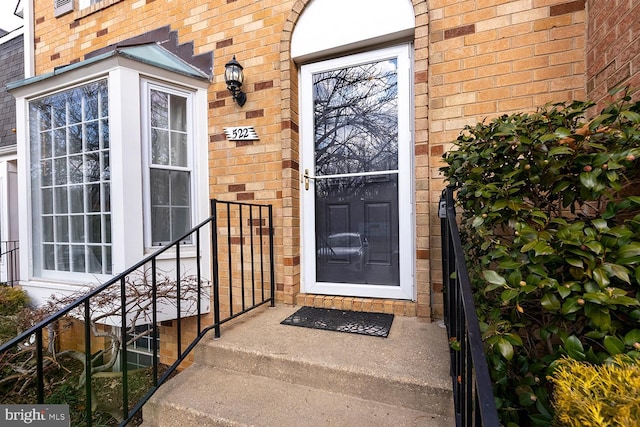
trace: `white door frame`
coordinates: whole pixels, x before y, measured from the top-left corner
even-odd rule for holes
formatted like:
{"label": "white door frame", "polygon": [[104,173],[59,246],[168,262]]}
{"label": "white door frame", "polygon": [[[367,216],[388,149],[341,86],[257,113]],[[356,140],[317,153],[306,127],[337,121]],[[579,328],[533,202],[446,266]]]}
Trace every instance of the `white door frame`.
{"label": "white door frame", "polygon": [[[300,100],[301,142],[300,188],[301,198],[302,276],[301,291],[305,293],[412,300],[416,299],[414,282],[415,260],[414,191],[413,179],[412,84],[411,74],[412,68],[411,50],[409,43],[305,65],[300,67]],[[373,62],[397,57],[398,73],[398,194],[399,228],[399,264],[400,286],[396,286],[316,282],[315,215],[315,201],[314,180],[309,180],[309,190],[305,189],[304,170],[314,171],[314,136],[312,94],[312,76],[316,73],[354,65]]]}

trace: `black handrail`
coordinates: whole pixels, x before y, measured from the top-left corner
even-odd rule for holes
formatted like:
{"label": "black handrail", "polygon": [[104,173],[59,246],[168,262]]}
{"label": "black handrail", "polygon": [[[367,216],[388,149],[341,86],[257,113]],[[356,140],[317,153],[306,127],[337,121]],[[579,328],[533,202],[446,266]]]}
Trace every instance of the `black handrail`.
{"label": "black handrail", "polygon": [[[153,394],[185,360],[191,351],[207,332],[213,329],[216,337],[220,336],[220,325],[265,304],[275,305],[274,232],[271,206],[212,200],[210,217],[179,238],[71,303],[0,347],[0,362],[16,356],[18,350],[30,350],[33,369],[31,375],[35,385],[38,404],[45,403],[46,387],[51,387],[51,381],[45,381],[46,371],[62,353],[61,349],[52,351],[62,343],[52,334],[61,319],[81,319],[84,325],[83,364],[91,367],[97,351],[95,340],[96,317],[104,313],[96,309],[96,301],[110,298],[108,303],[115,304],[120,315],[103,318],[100,327],[119,326],[121,334],[118,346],[122,376],[122,413],[120,427],[128,424]],[[168,332],[166,349],[175,344],[175,351],[171,358],[176,360],[159,376],[158,345],[154,344],[152,351],[152,387],[140,398],[131,403],[128,388],[130,372],[127,347],[128,333],[135,324],[134,312],[140,316],[140,309],[144,312],[144,318],[152,322],[151,335],[155,344],[159,338],[161,347],[163,337],[159,335],[159,325],[175,327],[175,342],[169,342]],[[208,281],[201,270],[201,246],[210,244],[200,236],[206,227],[211,228],[213,290],[207,289]],[[92,399],[95,393],[92,389],[92,369],[86,369],[84,397],[86,425],[91,426],[93,422]],[[166,273],[157,266],[162,263],[172,262],[175,257],[175,262],[170,291],[162,300],[158,294],[160,285],[156,279],[166,277]],[[143,304],[133,305],[131,290],[137,293],[136,298],[140,298],[141,285],[149,285],[151,297]],[[186,261],[195,258],[195,274],[186,279],[181,273]],[[251,279],[246,278],[245,250],[251,252]],[[218,234],[222,228],[227,235],[226,244],[219,244]],[[211,295],[213,318],[203,307]],[[195,241],[194,253],[183,257],[182,252]],[[169,320],[159,320],[161,314],[167,315],[168,304],[174,312]],[[227,258],[226,271],[218,265],[221,255]],[[9,374],[4,370],[0,374],[0,384],[4,384]],[[241,301],[234,297],[234,288],[242,286],[240,293]],[[228,290],[229,298],[221,301],[221,288]],[[237,271],[242,279],[239,285],[232,280]],[[139,278],[142,271],[144,283],[132,281]],[[201,323],[207,320],[212,324],[203,328]],[[254,255],[259,245],[259,259]],[[183,341],[189,343],[182,349]],[[253,216],[259,217],[257,224]]]}
{"label": "black handrail", "polygon": [[446,187],[440,201],[440,212],[442,236],[442,252],[444,291],[444,316],[450,343],[451,369],[456,417],[456,426],[483,426],[496,427],[500,426],[489,372],[470,282],[457,224],[452,187]]}
{"label": "black handrail", "polygon": [[10,241],[0,241],[0,264],[4,264],[4,277],[0,277],[0,283],[4,284],[11,287],[19,283],[19,267],[18,263],[19,243],[18,241],[8,240]]}

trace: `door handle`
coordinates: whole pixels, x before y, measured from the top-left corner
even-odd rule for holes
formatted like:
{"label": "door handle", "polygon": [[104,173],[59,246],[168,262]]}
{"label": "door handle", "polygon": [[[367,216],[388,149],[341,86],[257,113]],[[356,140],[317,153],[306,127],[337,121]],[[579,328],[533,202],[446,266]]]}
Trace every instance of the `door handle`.
{"label": "door handle", "polygon": [[308,191],[309,189],[309,183],[310,179],[316,179],[316,177],[309,174],[309,169],[305,169],[303,174],[303,178],[305,186],[305,190]]}

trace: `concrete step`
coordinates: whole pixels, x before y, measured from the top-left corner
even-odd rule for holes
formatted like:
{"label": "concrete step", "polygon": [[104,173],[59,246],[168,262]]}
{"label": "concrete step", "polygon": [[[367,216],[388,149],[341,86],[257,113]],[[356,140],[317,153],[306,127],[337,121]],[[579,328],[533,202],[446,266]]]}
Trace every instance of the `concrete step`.
{"label": "concrete step", "polygon": [[274,309],[263,309],[238,319],[223,329],[221,339],[205,338],[195,350],[195,364],[160,388],[143,410],[144,427],[231,425],[290,426],[449,426],[454,425],[446,334],[443,328],[433,323],[423,323],[414,318],[396,317],[388,338],[382,338],[280,325],[281,321],[298,308],[282,306]]}

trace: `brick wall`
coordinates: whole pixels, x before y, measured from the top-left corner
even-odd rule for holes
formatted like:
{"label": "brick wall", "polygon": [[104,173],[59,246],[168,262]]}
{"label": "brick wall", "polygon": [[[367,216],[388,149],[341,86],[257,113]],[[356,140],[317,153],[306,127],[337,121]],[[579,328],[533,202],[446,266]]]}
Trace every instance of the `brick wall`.
{"label": "brick wall", "polygon": [[16,128],[15,109],[15,100],[12,95],[7,92],[5,88],[8,83],[18,80],[24,77],[23,44],[23,35],[10,40],[6,43],[0,44],[0,76],[0,147],[10,145],[15,145],[16,141],[15,128]]}
{"label": "brick wall", "polygon": [[[196,0],[188,2],[173,0],[104,0],[89,11],[72,13],[55,19],[50,0],[35,0],[35,41],[37,74],[48,72],[57,66],[82,60],[85,54],[105,46],[166,25],[177,31],[180,43],[193,41],[195,54],[214,51],[214,78],[209,91],[209,149],[210,195],[220,199],[274,203],[277,299],[289,303],[369,309],[426,317],[442,315],[440,235],[437,204],[444,183],[438,172],[441,157],[464,126],[504,113],[530,111],[546,102],[585,99],[585,0],[413,0],[416,23],[414,43],[414,138],[417,301],[397,305],[388,301],[350,299],[300,294],[300,235],[298,70],[289,53],[292,32],[300,15],[310,0]],[[224,65],[234,54],[245,68],[245,91],[248,97],[247,104],[241,109],[232,101],[223,81]],[[238,143],[225,140],[223,127],[253,125],[260,137],[259,141]]]}
{"label": "brick wall", "polygon": [[[250,0],[194,1],[185,2],[172,0],[105,0],[92,7],[93,14],[83,10],[54,19],[52,3],[46,0],[37,0],[35,6],[35,32],[36,74],[50,72],[56,66],[81,61],[86,54],[106,46],[167,25],[178,32],[179,43],[194,42],[194,54],[214,51],[214,78],[209,89],[209,140],[210,196],[220,199],[274,204],[275,235],[278,299],[292,301],[292,297],[286,298],[284,281],[291,282],[291,273],[284,274],[284,269],[299,262],[295,230],[297,226],[297,207],[292,204],[290,186],[295,179],[290,179],[283,186],[283,173],[294,164],[280,135],[283,128],[297,130],[297,125],[289,119],[283,121],[281,90],[281,74],[280,42],[284,24],[293,6],[294,1],[268,0],[258,2]],[[241,108],[232,100],[224,81],[224,65],[234,54],[245,69],[245,83],[243,89],[247,94],[247,103]],[[226,141],[223,127],[254,125],[260,141],[238,142]],[[295,287],[288,285],[289,295]]]}
{"label": "brick wall", "polygon": [[[433,266],[432,283],[436,290],[441,289],[441,259],[437,213],[437,205],[444,183],[438,176],[442,153],[449,150],[463,127],[498,115],[522,111],[530,111],[550,101],[565,101],[585,98],[584,56],[585,38],[585,0],[572,1],[562,0],[481,0],[469,1],[447,0],[430,0],[430,23],[429,80],[429,137],[431,189],[429,204],[431,211],[431,259]],[[434,308],[439,312],[441,306],[438,300]]]}
{"label": "brick wall", "polygon": [[[610,90],[619,87],[627,86],[640,88],[640,3],[636,0],[587,0],[588,11],[586,55],[587,67],[587,90],[589,99],[599,103],[601,107]],[[636,99],[640,99],[640,93],[636,93]]]}

